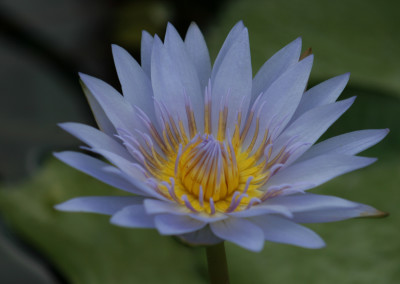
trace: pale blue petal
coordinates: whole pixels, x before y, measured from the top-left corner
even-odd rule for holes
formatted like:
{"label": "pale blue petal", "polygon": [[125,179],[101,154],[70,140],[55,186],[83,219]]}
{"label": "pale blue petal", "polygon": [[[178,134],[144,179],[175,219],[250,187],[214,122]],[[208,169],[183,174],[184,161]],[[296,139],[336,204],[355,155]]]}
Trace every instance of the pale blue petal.
{"label": "pale blue petal", "polygon": [[194,232],[183,234],[178,236],[182,241],[187,243],[191,245],[214,245],[219,243],[223,241],[223,240],[214,235],[211,230],[209,226],[207,226],[195,232]]}
{"label": "pale blue petal", "polygon": [[324,241],[313,231],[305,227],[295,223],[283,217],[268,215],[250,218],[257,226],[261,228],[264,234],[265,240],[280,243],[289,244],[306,248],[312,249],[316,249],[324,247],[325,245]]}
{"label": "pale blue petal", "polygon": [[211,75],[211,63],[209,54],[207,46],[205,41],[203,35],[198,27],[195,23],[191,23],[187,32],[185,39],[185,45],[189,56],[194,64],[197,71],[200,83],[200,86],[203,90],[207,85],[208,81]]}
{"label": "pale blue petal", "polygon": [[154,39],[153,38],[147,31],[143,31],[142,33],[141,46],[141,65],[143,69],[149,78],[150,78],[151,74],[151,58],[153,43]]}
{"label": "pale blue petal", "polygon": [[123,209],[115,213],[110,220],[112,224],[124,227],[135,228],[155,228],[154,220],[153,216],[147,214],[143,206],[144,205],[132,205],[123,208]]}
{"label": "pale blue petal", "polygon": [[304,113],[313,108],[327,104],[334,103],[342,92],[349,80],[350,72],[342,75],[332,78],[321,83],[315,86],[309,90],[304,94],[296,111],[292,119],[292,122]]}
{"label": "pale blue petal", "polygon": [[251,60],[248,33],[247,29],[245,27],[243,30],[229,49],[219,67],[218,70],[213,69],[211,80],[211,85],[212,93],[211,97],[212,103],[212,133],[217,136],[218,130],[218,120],[221,103],[223,104],[227,103],[228,109],[227,128],[231,130],[231,134],[233,134],[237,117],[237,113],[240,107],[242,107],[242,116],[246,117],[247,110],[251,99],[252,72],[251,67]]}
{"label": "pale blue petal", "polygon": [[211,223],[210,226],[213,233],[218,237],[236,244],[246,249],[257,252],[261,251],[263,247],[264,243],[264,235],[262,229],[253,223],[245,219],[235,218],[230,218],[219,222]]}
{"label": "pale blue petal", "polygon": [[145,112],[148,117],[152,120],[155,118],[154,111],[153,93],[150,78],[145,73],[141,67],[131,55],[124,49],[116,45],[112,45],[112,50],[115,64],[122,89],[123,94],[126,99],[132,106],[136,106]]}
{"label": "pale blue petal", "polygon": [[178,93],[174,96],[184,101],[184,92],[190,100],[191,104],[195,111],[194,113],[199,131],[202,131],[204,114],[203,108],[204,102],[204,95],[203,97],[204,86],[201,87],[198,73],[194,62],[192,61],[185,44],[176,29],[172,24],[168,23],[165,38],[164,45],[173,63],[171,72],[176,72],[179,78],[180,84],[173,87],[172,90]]}
{"label": "pale blue petal", "polygon": [[226,55],[228,51],[231,47],[236,41],[244,29],[245,27],[242,21],[239,21],[231,30],[229,33],[222,46],[214,63],[212,73],[212,77],[216,75],[215,74],[218,70]]}
{"label": "pale blue petal", "polygon": [[[260,99],[259,104],[264,104],[261,110],[259,120],[260,124],[259,128],[264,132],[268,128],[271,133],[271,139],[273,139],[278,135],[279,135],[291,118],[297,107],[306,86],[311,70],[313,62],[313,56],[311,55],[299,62],[292,67],[275,81],[272,84],[269,88],[265,90]],[[256,150],[262,140],[264,135],[260,134],[254,147]],[[252,137],[249,135],[246,144],[250,142]]]}
{"label": "pale blue petal", "polygon": [[269,59],[264,64],[257,73],[253,80],[252,89],[252,97],[253,101],[262,92],[268,89],[274,81],[292,66],[299,61],[301,50],[302,42],[301,38],[297,38],[297,39],[287,45],[277,52]]}
{"label": "pale blue petal", "polygon": [[207,223],[196,220],[191,218],[187,216],[174,215],[168,214],[162,214],[154,217],[156,227],[160,234],[165,235],[178,235],[188,233],[202,229]]}
{"label": "pale blue petal", "polygon": [[90,150],[101,155],[121,170],[129,181],[131,183],[142,193],[139,194],[144,195],[151,196],[158,199],[167,200],[166,198],[151,187],[146,184],[147,179],[143,172],[137,167],[137,165],[111,152],[106,151],[102,149],[96,149],[94,148]]}
{"label": "pale blue petal", "polygon": [[364,217],[379,217],[386,216],[386,213],[378,210],[370,206],[358,203],[356,202],[357,206],[352,208],[327,208],[318,210],[303,212],[295,213],[293,217],[293,221],[300,223],[313,223],[334,222],[344,220],[351,218]]}
{"label": "pale blue petal", "polygon": [[[190,98],[191,104],[195,111],[195,118],[200,131],[203,126],[203,115],[204,103],[197,72],[187,54],[186,49],[181,39],[181,46],[177,39],[178,35],[169,28],[167,30],[168,36],[166,40],[169,39],[168,43],[168,48],[162,44],[159,38],[155,37],[152,54],[151,69],[152,83],[155,99],[165,105],[171,115],[177,124],[178,120],[182,120],[186,129],[187,125],[185,101],[185,94]],[[186,54],[179,55],[178,50]],[[156,108],[156,113],[160,116],[158,108]],[[179,47],[179,49],[175,51]]]}
{"label": "pale blue petal", "polygon": [[280,171],[275,175],[270,178],[266,185],[266,188],[286,184],[309,184],[308,188],[315,187],[333,178],[351,171],[368,166],[377,160],[374,158],[359,157],[339,154],[328,154],[319,156],[302,162],[296,163]]}
{"label": "pale blue petal", "polygon": [[144,194],[137,189],[134,185],[120,175],[115,172],[109,169],[113,168],[118,171],[119,170],[106,163],[92,157],[79,152],[75,152],[65,151],[66,152],[54,153],[55,157],[72,167],[77,169],[103,182],[112,186],[132,193],[139,194]]}
{"label": "pale blue petal", "polygon": [[297,158],[296,162],[302,161],[324,154],[334,154],[332,153],[351,155],[355,155],[365,150],[381,141],[390,131],[387,129],[372,129],[368,130],[364,130],[356,131],[344,134],[328,139],[317,144],[313,146],[298,159]]}
{"label": "pale blue petal", "polygon": [[317,223],[338,221],[356,217],[381,216],[385,216],[385,213],[378,210],[370,206],[346,200],[338,197],[321,195],[305,193],[306,194],[301,194],[272,198],[266,201],[265,204],[284,206],[294,214],[292,220],[299,223]]}
{"label": "pale blue petal", "polygon": [[278,204],[279,205],[272,205],[264,203],[257,205],[255,205],[246,210],[239,211],[227,214],[228,215],[232,217],[242,218],[247,217],[251,217],[260,215],[271,214],[277,214],[285,216],[291,219],[292,215],[292,214],[289,209],[285,207]]}
{"label": "pale blue petal", "polygon": [[184,206],[180,204],[174,202],[168,201],[164,201],[153,199],[146,199],[144,202],[144,206],[146,210],[147,213],[152,215],[159,214],[166,214],[164,213],[179,215],[186,215],[190,214],[191,211]]}
{"label": "pale blue petal", "polygon": [[134,111],[132,107],[114,88],[103,81],[85,74],[80,73],[80,77],[81,79],[92,93],[116,129],[123,129],[130,132],[136,134],[135,130],[138,129],[142,131],[147,131],[140,121],[136,116]]}
{"label": "pale blue petal", "polygon": [[297,213],[302,212],[329,209],[336,208],[340,208],[345,209],[357,207],[359,203],[352,202],[338,197],[332,196],[321,195],[308,193],[300,194],[285,196],[279,196],[266,200],[265,204],[285,207],[293,213]]}
{"label": "pale blue petal", "polygon": [[112,136],[117,133],[117,132],[114,126],[109,119],[104,110],[99,103],[93,94],[81,80],[81,84],[82,88],[86,97],[88,101],[96,122],[98,126],[102,131],[111,136]]}
{"label": "pale blue petal", "polygon": [[126,159],[134,161],[133,157],[129,153],[124,146],[108,135],[101,131],[90,126],[78,123],[74,123],[60,123],[59,126],[64,130],[68,132],[76,137],[85,143],[89,146],[95,148],[100,148],[109,151],[126,158]]}
{"label": "pale blue petal", "polygon": [[71,199],[63,203],[56,205],[55,209],[62,211],[77,212],[98,213],[100,214],[111,215],[115,213],[123,208],[127,206],[140,204],[144,201],[142,197],[130,196],[90,196],[86,197],[80,197]]}
{"label": "pale blue petal", "polygon": [[304,143],[304,146],[300,148],[291,155],[286,163],[287,165],[293,162],[314,144],[319,138],[353,103],[356,97],[353,97],[348,99],[334,103],[318,107],[308,111],[287,127],[274,143],[274,150],[272,155],[275,156],[288,141],[294,137],[296,138],[293,143]]}

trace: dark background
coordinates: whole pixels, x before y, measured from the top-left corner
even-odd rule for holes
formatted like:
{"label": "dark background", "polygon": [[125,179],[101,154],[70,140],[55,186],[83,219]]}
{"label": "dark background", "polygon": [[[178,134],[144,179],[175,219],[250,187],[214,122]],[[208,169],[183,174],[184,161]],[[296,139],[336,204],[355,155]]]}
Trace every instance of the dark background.
{"label": "dark background", "polygon": [[313,47],[315,62],[310,81],[310,86],[336,75],[351,71],[350,83],[341,98],[358,95],[355,105],[332,127],[325,137],[359,129],[376,128],[390,128],[391,132],[384,142],[362,154],[379,157],[379,161],[371,167],[339,178],[317,189],[320,193],[331,194],[370,204],[392,214],[384,220],[357,220],[311,226],[327,241],[327,248],[315,251],[268,243],[262,253],[256,254],[228,244],[228,254],[232,283],[400,283],[399,175],[400,171],[399,147],[400,143],[400,36],[400,6],[396,0],[284,1],[239,0],[233,1],[182,1],[0,0],[0,270],[0,283],[208,283],[203,250],[187,248],[170,238],[162,237],[153,231],[116,228],[108,224],[106,216],[56,213],[51,206],[74,196],[118,194],[114,190],[63,165],[50,156],[53,151],[78,148],[79,143],[56,127],[58,122],[75,121],[90,124],[94,123],[78,82],[78,71],[98,77],[120,89],[111,54],[111,42],[123,46],[139,61],[141,30],[163,36],[167,21],[174,24],[183,37],[191,21],[195,21],[204,32],[213,60],[230,28],[241,19],[249,29],[254,73],[275,52],[298,36],[302,36],[304,48]]}

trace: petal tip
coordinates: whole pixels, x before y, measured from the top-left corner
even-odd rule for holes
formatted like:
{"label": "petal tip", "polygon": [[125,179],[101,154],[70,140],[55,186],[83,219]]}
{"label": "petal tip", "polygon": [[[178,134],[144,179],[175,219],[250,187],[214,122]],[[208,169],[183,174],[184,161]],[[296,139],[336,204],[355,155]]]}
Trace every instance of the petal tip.
{"label": "petal tip", "polygon": [[365,211],[360,213],[359,218],[384,218],[389,216],[390,214],[387,212],[381,211],[377,209],[376,208],[373,212],[369,211]]}

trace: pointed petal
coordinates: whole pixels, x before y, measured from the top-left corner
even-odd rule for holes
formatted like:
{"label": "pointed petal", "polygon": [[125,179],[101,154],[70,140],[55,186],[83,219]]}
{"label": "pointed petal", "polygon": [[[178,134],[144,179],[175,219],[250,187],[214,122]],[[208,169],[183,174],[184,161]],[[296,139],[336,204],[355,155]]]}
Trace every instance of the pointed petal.
{"label": "pointed petal", "polygon": [[231,30],[229,33],[222,46],[214,63],[212,73],[212,77],[214,77],[226,55],[228,51],[231,47],[236,41],[239,36],[243,31],[245,27],[242,21],[239,21]]}
{"label": "pointed petal", "polygon": [[150,80],[141,67],[131,55],[124,49],[116,45],[112,45],[112,50],[115,64],[122,89],[123,94],[126,99],[132,106],[136,106],[143,110],[152,121],[155,117],[154,110],[153,93]]}
{"label": "pointed petal", "polygon": [[339,208],[323,209],[298,213],[294,214],[293,219],[295,222],[304,223],[313,223],[334,222],[344,220],[351,218],[366,217],[383,217],[387,215],[386,213],[378,210],[370,206],[363,204],[358,203],[358,206],[351,208]]}
{"label": "pointed petal", "polygon": [[304,94],[296,111],[292,119],[293,121],[309,110],[316,107],[328,104],[335,102],[342,92],[349,80],[350,73],[346,73],[333,78],[332,78],[321,83],[315,86],[309,90]]}
{"label": "pointed petal", "polygon": [[[160,39],[157,36],[154,41],[151,65],[152,63],[152,83],[155,99],[165,105],[167,109],[174,119],[176,123],[180,120],[182,120],[187,131],[187,126],[185,101],[185,94],[190,98],[191,104],[196,109],[195,116],[198,128],[202,128],[203,112],[204,104],[197,73],[187,54],[183,41],[180,38],[181,45],[176,37],[180,37],[171,31],[168,35],[168,48],[162,44]],[[160,116],[158,108],[156,112]],[[173,29],[169,28],[167,32]],[[180,56],[177,52],[181,52]]]}
{"label": "pointed petal", "polygon": [[[215,136],[218,132],[218,120],[221,103],[223,104],[227,103],[228,108],[227,128],[233,130],[235,126],[238,111],[241,106],[242,116],[245,118],[251,97],[252,72],[251,65],[251,61],[248,32],[245,27],[227,52],[218,69],[215,73],[215,67],[214,67],[211,80],[212,94],[212,131]],[[227,95],[227,102],[225,99]]]}
{"label": "pointed petal", "polygon": [[[278,135],[279,135],[291,118],[297,107],[308,81],[313,62],[313,55],[311,55],[296,64],[276,80],[272,84],[262,95],[260,99],[260,104],[264,104],[261,110],[259,118],[261,130],[270,129],[273,140]],[[256,149],[263,138],[263,135],[259,135],[255,147]]]}
{"label": "pointed petal", "polygon": [[315,249],[321,248],[325,246],[324,241],[314,232],[306,227],[302,226],[282,217],[269,215],[254,217],[250,220],[262,229],[266,240],[279,243],[289,244],[306,248]]}
{"label": "pointed petal", "polygon": [[268,187],[286,184],[308,184],[311,185],[304,189],[315,187],[335,177],[360,168],[366,167],[377,160],[373,158],[369,158],[352,156],[337,154],[328,154],[319,156],[302,162],[296,163],[280,171],[275,175],[270,178],[266,185]]}
{"label": "pointed petal", "polygon": [[147,214],[144,209],[143,205],[132,205],[123,208],[123,209],[115,213],[110,220],[112,224],[124,227],[135,228],[155,228],[154,220],[153,216]]}
{"label": "pointed petal", "polygon": [[262,229],[253,223],[244,219],[230,218],[219,222],[211,223],[210,226],[212,231],[216,236],[220,238],[234,243],[244,248],[249,250],[258,252],[262,250],[264,243],[264,235]]}
{"label": "pointed petal", "polygon": [[232,217],[242,218],[268,214],[277,214],[285,216],[291,219],[292,215],[292,214],[289,209],[283,206],[278,205],[274,205],[264,203],[257,205],[253,206],[246,210],[239,211],[227,214],[228,215]]}
{"label": "pointed petal", "polygon": [[109,170],[112,168],[119,171],[119,170],[106,163],[94,158],[84,154],[77,152],[64,151],[66,152],[54,153],[55,157],[72,167],[77,169],[105,183],[117,188],[133,193],[137,194],[141,194],[141,191],[137,190],[134,185],[120,175],[116,174],[115,171]]}
{"label": "pointed petal", "polygon": [[350,155],[355,155],[365,150],[381,141],[390,131],[387,129],[372,129],[368,130],[364,130],[356,131],[344,134],[328,139],[317,144],[313,146],[298,159],[297,158],[296,162],[302,161],[324,154],[332,154],[334,153]]}
{"label": "pointed petal", "polygon": [[142,33],[141,46],[141,65],[143,69],[149,78],[150,78],[151,74],[151,58],[153,43],[154,39],[153,38],[147,31],[143,31]]}
{"label": "pointed petal", "polygon": [[206,223],[191,218],[187,216],[176,215],[166,214],[161,214],[163,215],[158,215],[154,217],[156,227],[160,234],[165,235],[178,235],[188,233],[199,230],[204,227]]}
{"label": "pointed petal", "polygon": [[304,145],[291,155],[286,163],[288,165],[293,162],[314,144],[325,131],[349,108],[353,103],[356,97],[354,97],[334,103],[318,107],[308,111],[287,127],[274,143],[273,157],[291,138],[296,137],[293,143],[303,143]]}
{"label": "pointed petal", "polygon": [[146,199],[144,202],[144,206],[146,210],[147,213],[152,215],[157,214],[163,214],[167,213],[169,214],[184,215],[188,215],[191,211],[185,207],[179,204],[172,202],[167,202],[154,199]]}
{"label": "pointed petal", "polygon": [[100,154],[117,167],[124,173],[126,178],[136,189],[140,190],[141,195],[151,196],[158,199],[165,200],[167,199],[164,196],[160,194],[150,186],[146,184],[147,178],[144,174],[138,167],[136,164],[129,161],[111,152],[106,151],[102,149],[93,148],[88,150]]}
{"label": "pointed petal", "polygon": [[77,212],[98,213],[100,214],[111,215],[115,213],[123,208],[127,206],[140,204],[144,201],[142,197],[130,196],[91,196],[87,197],[80,197],[72,199],[60,204],[56,205],[55,209],[62,211]]}
{"label": "pointed petal", "polygon": [[298,194],[286,196],[279,196],[266,200],[265,204],[285,207],[293,213],[298,213],[310,211],[321,210],[335,208],[340,208],[344,209],[349,208],[353,208],[358,206],[358,204],[338,197],[307,193],[302,194]]}
{"label": "pointed petal", "polygon": [[385,213],[370,206],[354,202],[333,196],[329,196],[305,193],[306,194],[302,194],[272,198],[266,201],[265,204],[284,206],[293,213],[293,221],[300,223],[314,223],[338,221],[358,217],[381,217],[385,216]]}
{"label": "pointed petal", "polygon": [[114,126],[109,119],[104,110],[99,103],[93,94],[87,87],[81,79],[80,83],[84,93],[88,101],[96,122],[98,126],[101,130],[102,131],[111,136],[112,136],[117,133],[117,132]]}
{"label": "pointed petal", "polygon": [[194,232],[184,234],[177,236],[184,242],[193,245],[214,245],[219,243],[223,241],[223,240],[214,235],[211,230],[209,226],[204,227],[204,228]]}
{"label": "pointed petal", "polygon": [[200,86],[202,89],[206,87],[209,79],[211,75],[211,63],[209,54],[207,46],[203,36],[199,28],[195,23],[191,23],[187,32],[185,39],[185,44],[188,54],[196,68],[200,83]]}
{"label": "pointed petal", "polygon": [[297,38],[297,39],[287,45],[280,50],[276,53],[269,59],[264,64],[257,73],[253,80],[252,89],[252,97],[253,101],[260,93],[268,89],[274,81],[278,79],[282,74],[299,61],[301,49],[302,42],[301,38]]}
{"label": "pointed petal", "polygon": [[112,87],[103,81],[85,74],[80,73],[81,80],[84,82],[87,87],[95,97],[97,101],[100,105],[115,128],[118,129],[118,128],[123,129],[131,133],[136,133],[134,129],[138,129],[144,132],[147,132],[146,128],[142,125],[140,120],[136,119],[135,113],[131,105]]}
{"label": "pointed petal", "polygon": [[122,145],[112,138],[106,134],[88,125],[77,123],[73,123],[60,123],[59,126],[64,130],[68,132],[82,141],[91,147],[100,148],[109,151],[126,158],[126,159],[134,161],[134,160],[126,149]]}

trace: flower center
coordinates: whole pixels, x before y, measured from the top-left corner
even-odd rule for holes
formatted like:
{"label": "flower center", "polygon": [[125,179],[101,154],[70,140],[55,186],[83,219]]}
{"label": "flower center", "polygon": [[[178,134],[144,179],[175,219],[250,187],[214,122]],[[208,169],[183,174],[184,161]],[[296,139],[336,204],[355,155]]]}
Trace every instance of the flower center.
{"label": "flower center", "polygon": [[225,143],[217,140],[211,135],[204,135],[189,145],[182,151],[178,164],[181,181],[187,191],[196,196],[203,195],[207,201],[211,198],[215,201],[223,199],[236,190],[239,184],[239,177],[238,168],[234,151],[228,148]]}

